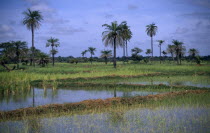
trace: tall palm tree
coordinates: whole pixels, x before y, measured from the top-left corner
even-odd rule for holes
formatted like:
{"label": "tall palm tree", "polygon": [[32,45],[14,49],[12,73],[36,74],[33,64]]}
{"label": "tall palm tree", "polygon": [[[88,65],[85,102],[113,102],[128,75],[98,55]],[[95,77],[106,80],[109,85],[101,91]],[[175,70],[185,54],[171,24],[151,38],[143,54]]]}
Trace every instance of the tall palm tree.
{"label": "tall palm tree", "polygon": [[46,47],[52,46],[50,47],[52,48],[51,51],[52,57],[53,65],[54,67],[54,56],[58,51],[54,49],[54,47],[58,47],[60,45],[59,40],[60,39],[52,38],[51,36],[51,38],[47,40]]}
{"label": "tall palm tree", "polygon": [[37,11],[31,11],[29,8],[28,10],[23,12],[24,17],[23,22],[24,26],[25,24],[26,26],[30,31],[31,29],[32,35],[32,51],[33,49],[32,54],[32,61],[35,68],[34,56],[34,52],[35,48],[34,43],[34,30],[38,29],[40,27],[41,23],[40,23],[43,19],[42,14],[41,16],[41,12]]}
{"label": "tall palm tree", "polygon": [[175,47],[175,45],[171,45],[169,44],[167,48],[167,52],[170,53],[173,60],[174,61]]}
{"label": "tall palm tree", "polygon": [[105,64],[107,64],[108,60],[108,58],[112,56],[112,51],[110,50],[105,50],[101,51],[102,56],[101,54],[101,57],[105,59]]}
{"label": "tall palm tree", "polygon": [[192,55],[192,58],[196,58],[194,57],[199,53],[197,49],[192,48],[191,50],[190,48],[188,52],[191,57]]}
{"label": "tall palm tree", "polygon": [[84,57],[88,51],[89,50],[85,50],[81,52],[82,56]]}
{"label": "tall palm tree", "polygon": [[147,35],[151,37],[151,46],[152,58],[153,56],[153,36],[155,36],[157,32],[158,28],[155,24],[156,23],[152,23],[152,24],[146,26],[146,29]]}
{"label": "tall palm tree", "polygon": [[177,64],[181,64],[181,60],[180,59],[182,52],[183,48],[182,44],[184,43],[177,40],[173,40],[172,42],[175,46],[175,51],[177,60]]}
{"label": "tall palm tree", "polygon": [[116,47],[118,46],[122,46],[123,42],[122,33],[122,27],[123,23],[122,22],[119,26],[117,22],[118,21],[115,21],[110,24],[112,25],[104,24],[101,26],[104,27],[105,27],[105,31],[102,34],[103,38],[102,36],[102,41],[103,41],[105,46],[111,45],[111,47],[112,45],[114,49],[113,52],[114,50],[114,54],[113,63],[115,69],[116,67]]}
{"label": "tall palm tree", "polygon": [[92,63],[92,55],[96,54],[94,53],[96,50],[96,48],[90,47],[88,47],[88,51],[89,51],[91,55],[91,60],[90,58],[91,61],[91,65]]}
{"label": "tall palm tree", "polygon": [[27,43],[26,42],[16,41],[17,42],[12,42],[14,46],[16,55],[16,59],[17,69],[19,69],[19,65],[20,57],[19,59],[21,52],[22,54],[22,50],[27,48]]}
{"label": "tall palm tree", "polygon": [[[125,57],[126,56],[127,58],[128,54],[127,47],[127,42],[131,39],[132,35],[132,33],[129,27],[130,26],[128,26],[126,21],[124,21],[120,24],[122,24],[122,31],[123,45],[123,56]],[[126,53],[125,51],[126,49]]]}
{"label": "tall palm tree", "polygon": [[156,41],[160,43],[159,44],[158,46],[160,47],[160,65],[161,63],[162,58],[161,55],[161,47],[164,42],[164,40],[158,40]]}

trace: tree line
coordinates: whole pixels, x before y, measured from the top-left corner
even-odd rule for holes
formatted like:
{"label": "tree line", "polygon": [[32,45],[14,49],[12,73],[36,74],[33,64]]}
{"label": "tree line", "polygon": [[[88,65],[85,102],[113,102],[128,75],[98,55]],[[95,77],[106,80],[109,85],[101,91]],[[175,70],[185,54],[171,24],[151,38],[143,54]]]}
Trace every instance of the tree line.
{"label": "tree line", "polygon": [[[11,70],[5,65],[9,62],[15,62],[16,64],[15,68],[19,69],[19,61],[27,63],[30,62],[30,65],[35,66],[35,62],[44,67],[50,60],[48,55],[35,48],[34,39],[34,31],[40,28],[43,17],[40,11],[33,11],[29,9],[23,12],[24,17],[22,22],[31,33],[32,37],[31,44],[32,44],[30,48],[27,47],[27,43],[23,41],[15,41],[5,42],[0,44],[0,64],[4,67],[9,71]],[[103,24],[104,30],[102,33],[102,41],[105,46],[109,46],[113,47],[113,55],[111,50],[105,50],[101,51],[101,58],[104,58],[106,65],[109,57],[113,57],[113,65],[115,69],[117,65],[116,58],[116,54],[117,54],[116,50],[119,46],[123,48],[123,60],[126,61],[128,60],[128,43],[132,37],[132,32],[126,21],[121,22],[119,25],[117,21],[115,21],[110,24]],[[157,40],[160,51],[160,64],[162,60],[162,54],[164,55],[171,54],[171,57],[177,61],[177,64],[181,64],[181,59],[184,55],[186,53],[186,49],[183,42],[176,40],[172,41],[173,45],[168,45],[166,50],[162,50],[161,48],[165,41],[163,40]],[[145,53],[148,57],[151,53],[150,59],[145,60],[145,62],[151,61],[153,57],[153,39],[157,32],[159,28],[153,23],[146,26],[146,33],[151,39],[151,49],[147,49]],[[52,64],[54,67],[55,54],[59,53],[58,52],[57,47],[60,46],[59,39],[51,37],[46,43],[46,47],[51,47],[50,52],[52,56]],[[132,59],[136,60],[140,60],[140,54],[143,50],[137,47],[131,49],[132,55]],[[91,55],[90,60],[92,65],[93,57],[91,57],[95,54],[96,48],[88,47],[88,49],[81,52],[83,59],[88,51]],[[199,61],[198,50],[193,48],[188,51],[192,59]]]}

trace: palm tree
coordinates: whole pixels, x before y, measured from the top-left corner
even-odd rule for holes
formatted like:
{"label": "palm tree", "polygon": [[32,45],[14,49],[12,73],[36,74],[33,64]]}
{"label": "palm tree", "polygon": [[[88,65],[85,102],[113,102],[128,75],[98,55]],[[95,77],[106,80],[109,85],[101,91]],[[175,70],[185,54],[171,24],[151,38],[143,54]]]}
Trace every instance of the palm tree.
{"label": "palm tree", "polygon": [[104,24],[101,26],[104,27],[105,27],[105,31],[102,34],[103,37],[102,40],[103,41],[105,46],[111,45],[111,47],[112,45],[114,49],[114,53],[113,64],[115,69],[116,67],[116,47],[118,46],[122,46],[123,42],[122,33],[122,27],[123,23],[122,22],[119,26],[117,22],[118,21],[115,21],[110,24],[112,25]]}
{"label": "palm tree", "polygon": [[101,57],[105,59],[105,64],[107,64],[108,60],[108,58],[112,56],[112,51],[110,50],[105,50],[101,51],[102,56],[101,54]]}
{"label": "palm tree", "polygon": [[96,54],[94,53],[96,50],[96,48],[90,47],[88,47],[88,51],[89,51],[91,55],[91,59],[90,60],[92,65],[92,55]]}
{"label": "palm tree", "polygon": [[147,35],[151,37],[151,48],[152,58],[153,56],[153,36],[155,36],[158,28],[157,27],[154,22],[153,24],[152,22],[152,24],[146,26],[146,29]]}
{"label": "palm tree", "polygon": [[191,57],[192,55],[193,60],[198,53],[199,53],[197,49],[192,48],[191,50],[190,48],[188,52]]}
{"label": "palm tree", "polygon": [[181,64],[181,62],[180,58],[182,54],[182,50],[184,49],[182,45],[184,43],[177,40],[173,40],[172,42],[175,46],[176,57],[177,59],[177,64]]}
{"label": "palm tree", "polygon": [[16,58],[17,69],[19,69],[19,64],[20,58],[19,58],[21,53],[24,52],[22,50],[27,48],[27,43],[26,42],[16,41],[17,42],[12,42],[12,44],[13,44],[15,48]]}
{"label": "palm tree", "polygon": [[[126,21],[124,21],[120,24],[122,24],[122,31],[123,45],[123,56],[125,57],[126,56],[127,57],[128,56],[127,45],[127,41],[129,41],[131,39],[132,35],[132,33],[130,29],[129,30],[129,26],[128,26]],[[125,51],[126,48],[126,53]]]}
{"label": "palm tree", "polygon": [[81,52],[81,53],[83,57],[84,59],[84,57],[88,51],[89,50],[85,50]]}
{"label": "palm tree", "polygon": [[145,55],[146,53],[148,57],[152,52],[151,49],[147,49],[145,53]]}
{"label": "palm tree", "polygon": [[34,56],[34,52],[35,48],[34,43],[34,30],[38,29],[39,28],[41,24],[40,23],[42,19],[43,21],[43,18],[41,14],[41,12],[37,11],[31,11],[29,8],[27,11],[23,12],[24,15],[23,24],[27,26],[26,27],[30,30],[31,30],[32,34],[32,51],[33,49],[32,54],[32,61],[35,68]]}
{"label": "palm tree", "polygon": [[160,65],[161,63],[161,58],[162,60],[161,53],[161,46],[164,42],[164,40],[157,40],[158,43],[159,41],[159,45],[158,45],[160,48]]}
{"label": "palm tree", "polygon": [[46,47],[47,47],[51,46],[52,48],[51,52],[52,56],[53,65],[54,67],[54,55],[59,52],[53,48],[56,47],[58,47],[60,45],[59,40],[60,39],[52,38],[51,36],[51,38],[47,40]]}
{"label": "palm tree", "polygon": [[174,62],[174,57],[175,49],[175,45],[171,45],[169,44],[167,48],[167,52],[170,53],[173,60]]}

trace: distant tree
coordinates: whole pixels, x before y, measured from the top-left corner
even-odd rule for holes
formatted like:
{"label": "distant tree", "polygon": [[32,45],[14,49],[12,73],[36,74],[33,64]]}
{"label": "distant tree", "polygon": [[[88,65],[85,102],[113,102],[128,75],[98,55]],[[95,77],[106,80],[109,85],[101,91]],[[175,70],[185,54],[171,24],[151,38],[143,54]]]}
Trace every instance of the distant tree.
{"label": "distant tree", "polygon": [[81,52],[83,58],[85,56],[88,51],[89,50],[85,50]]}
{"label": "distant tree", "polygon": [[117,22],[118,21],[115,21],[110,24],[112,25],[104,24],[101,26],[104,27],[105,27],[105,31],[102,34],[103,37],[102,40],[103,41],[105,46],[106,46],[110,45],[114,47],[114,53],[113,64],[115,69],[116,67],[116,47],[118,46],[122,46],[123,42],[122,31],[122,27],[123,23],[122,22],[119,26]]}
{"label": "distant tree", "polygon": [[[0,46],[0,65],[4,67],[7,71],[10,71],[13,70],[6,65],[8,61],[12,60],[15,56],[14,47],[13,43],[9,42],[3,42],[5,43],[1,43]],[[15,67],[14,68],[15,70]]]}
{"label": "distant tree", "polygon": [[166,51],[162,51],[162,53],[165,57],[167,54],[167,52]]}
{"label": "distant tree", "polygon": [[158,46],[160,47],[160,65],[161,63],[162,58],[161,55],[161,47],[164,42],[164,40],[158,40],[156,41],[160,43],[159,44]]}
{"label": "distant tree", "polygon": [[44,67],[48,64],[49,60],[49,56],[47,54],[40,51],[37,51],[36,55],[38,56],[36,56],[39,62],[39,65],[42,67]]}
{"label": "distant tree", "polygon": [[[41,24],[40,23],[43,19],[42,14],[41,16],[41,12],[37,11],[31,11],[29,8],[27,11],[23,12],[24,17],[23,22],[24,26],[25,24],[26,26],[30,31],[31,29],[32,35],[32,50],[35,50],[34,41],[34,30],[38,29],[39,28]],[[32,51],[32,61],[35,68],[34,55],[34,51]]]}
{"label": "distant tree", "polygon": [[152,49],[147,49],[145,53],[145,55],[146,53],[148,57],[152,52],[151,51],[151,50]]}
{"label": "distant tree", "polygon": [[53,65],[54,67],[54,55],[58,53],[58,51],[54,49],[54,47],[58,47],[60,45],[59,40],[60,39],[52,38],[51,36],[51,38],[47,40],[46,47],[52,46],[50,47],[52,48],[50,52],[52,55],[52,59]]}
{"label": "distant tree", "polygon": [[108,58],[112,56],[112,51],[110,50],[104,50],[102,51],[101,52],[101,57],[105,59],[105,64],[107,64],[108,60]]}
{"label": "distant tree", "polygon": [[171,45],[169,44],[167,48],[167,52],[170,53],[173,60],[174,62],[174,55],[176,50],[175,49],[176,46],[175,45]]}
{"label": "distant tree", "polygon": [[183,52],[185,48],[181,45],[184,43],[177,40],[173,40],[172,42],[175,46],[175,51],[177,60],[177,64],[181,64],[181,57],[183,54]]}
{"label": "distant tree", "polygon": [[153,56],[153,36],[155,36],[157,32],[158,28],[155,24],[156,23],[152,23],[152,24],[146,26],[146,29],[147,35],[151,37],[151,48],[152,58]]}
{"label": "distant tree", "polygon": [[166,51],[162,51],[162,53],[164,56],[164,62],[167,54],[167,52]]}
{"label": "distant tree", "polygon": [[132,57],[134,60],[138,60],[138,62],[141,58],[138,54],[142,52],[142,50],[140,48],[136,47],[132,49],[131,48],[132,55]]}
{"label": "distant tree", "polygon": [[14,40],[12,43],[14,46],[15,51],[16,55],[16,59],[17,69],[19,69],[20,55],[23,51],[25,49],[27,49],[27,43],[25,42],[18,41],[14,42]]}
{"label": "distant tree", "polygon": [[142,52],[142,49],[141,49],[137,47],[136,47],[132,49],[131,50],[132,54],[137,55]]}
{"label": "distant tree", "polygon": [[92,65],[92,63],[93,58],[92,60],[92,55],[96,55],[95,54],[94,52],[96,51],[96,48],[90,47],[88,47],[88,51],[90,52],[91,56],[90,60]]}
{"label": "distant tree", "polygon": [[191,56],[194,60],[196,55],[197,56],[199,52],[198,51],[197,49],[192,48],[191,50],[190,48],[188,52],[190,56]]}

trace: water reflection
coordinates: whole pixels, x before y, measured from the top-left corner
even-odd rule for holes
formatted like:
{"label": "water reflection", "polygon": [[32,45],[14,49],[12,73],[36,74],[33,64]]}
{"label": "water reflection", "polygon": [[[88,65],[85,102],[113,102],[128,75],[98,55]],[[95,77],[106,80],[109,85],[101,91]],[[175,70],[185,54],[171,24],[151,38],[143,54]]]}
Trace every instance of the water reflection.
{"label": "water reflection", "polygon": [[158,92],[152,92],[132,91],[133,90],[125,91],[120,91],[115,88],[116,89],[110,90],[87,90],[80,88],[65,89],[45,88],[38,88],[32,87],[28,89],[11,91],[9,90],[1,90],[0,97],[0,110],[12,110],[20,108],[29,107],[34,107],[36,106],[49,104],[58,103],[62,104],[63,103],[68,103],[79,102],[84,100],[93,99],[104,99],[114,97],[127,97],[139,95],[143,96],[151,94],[158,94]]}
{"label": "water reflection", "polygon": [[162,84],[172,86],[172,85],[179,86],[191,86],[203,88],[202,87],[210,88],[210,84],[192,83],[194,82],[186,81],[178,81],[174,82],[170,81],[155,81],[151,80],[151,82],[146,81],[134,82],[121,82],[118,84],[134,84],[149,85],[157,85]]}

